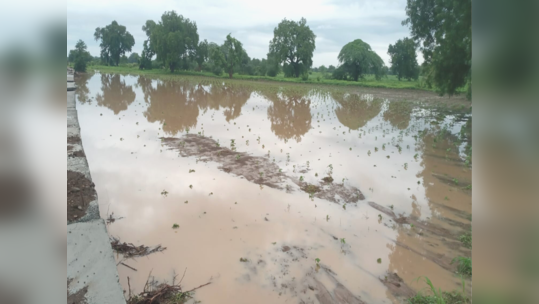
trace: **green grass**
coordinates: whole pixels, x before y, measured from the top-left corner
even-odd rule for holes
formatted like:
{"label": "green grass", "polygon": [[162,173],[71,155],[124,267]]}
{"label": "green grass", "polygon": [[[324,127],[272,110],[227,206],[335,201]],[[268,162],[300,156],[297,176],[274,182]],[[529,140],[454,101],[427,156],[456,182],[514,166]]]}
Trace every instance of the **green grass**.
{"label": "green grass", "polygon": [[457,264],[458,273],[463,275],[472,276],[472,264],[471,259],[472,258],[459,256],[454,258],[451,263],[452,265],[455,261]]}
{"label": "green grass", "polygon": [[[420,80],[416,81],[409,81],[405,80],[399,81],[395,75],[388,75],[380,80],[376,80],[373,75],[366,75],[364,79],[357,81],[359,82],[330,79],[325,78],[324,74],[317,72],[313,72],[309,76],[308,80],[304,81],[300,78],[286,78],[282,72],[275,77],[263,76],[257,76],[234,74],[232,78],[236,79],[258,81],[267,81],[291,83],[301,83],[318,84],[340,86],[348,86],[381,88],[404,89],[416,89],[421,90],[432,91],[434,90],[422,86]],[[161,69],[143,70],[139,70],[138,67],[125,65],[117,66],[108,66],[94,65],[87,68],[88,73],[94,70],[108,73],[131,74],[139,75],[172,76],[178,75],[201,76],[225,79],[228,79],[228,73],[218,76],[210,72],[182,71],[176,71],[173,73],[167,70]]]}
{"label": "green grass", "polygon": [[460,236],[459,239],[463,244],[465,247],[471,249],[472,247],[472,236],[471,232],[467,233],[466,233]]}
{"label": "green grass", "polygon": [[462,292],[452,291],[454,292],[446,292],[441,290],[440,288],[436,289],[433,284],[428,277],[421,277],[417,279],[418,283],[422,278],[427,285],[427,290],[432,294],[427,295],[422,292],[418,292],[414,297],[408,299],[408,304],[460,304],[469,303],[469,299],[465,295],[465,284],[462,278],[462,285],[463,289]]}

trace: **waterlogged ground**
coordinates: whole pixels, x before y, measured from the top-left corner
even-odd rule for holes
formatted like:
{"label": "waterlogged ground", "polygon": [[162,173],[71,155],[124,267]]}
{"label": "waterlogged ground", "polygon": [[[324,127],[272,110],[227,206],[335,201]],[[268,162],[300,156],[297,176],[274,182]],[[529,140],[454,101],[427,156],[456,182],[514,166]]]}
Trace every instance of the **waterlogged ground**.
{"label": "waterlogged ground", "polygon": [[[429,92],[367,89],[319,88],[268,83],[223,82],[201,78],[158,80],[137,76],[103,75],[98,73],[78,79],[77,103],[83,143],[98,194],[102,216],[120,218],[109,225],[109,234],[133,245],[162,246],[167,250],[124,262],[138,271],[118,264],[121,285],[128,291],[128,279],[133,292],[141,292],[150,272],[156,279],[170,282],[175,272],[179,280],[187,269],[181,285],[187,290],[208,282],[213,283],[196,291],[195,300],[207,303],[397,303],[426,286],[415,281],[420,276],[428,276],[437,287],[447,290],[461,289],[461,279],[451,261],[455,256],[471,256],[471,251],[460,244],[459,237],[471,228],[471,165],[467,156],[467,138],[461,130],[469,120],[469,103],[459,98],[441,98]],[[467,292],[471,292],[471,280],[466,278]]]}

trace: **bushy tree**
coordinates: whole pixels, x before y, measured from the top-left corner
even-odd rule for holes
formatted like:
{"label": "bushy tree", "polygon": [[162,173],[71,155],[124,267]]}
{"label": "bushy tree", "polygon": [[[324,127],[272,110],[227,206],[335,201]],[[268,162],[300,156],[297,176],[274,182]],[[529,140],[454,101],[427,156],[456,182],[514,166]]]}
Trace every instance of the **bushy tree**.
{"label": "bushy tree", "polygon": [[79,39],[75,46],[75,50],[70,50],[68,58],[69,61],[74,63],[74,67],[75,71],[80,72],[85,72],[86,70],[87,63],[91,61],[92,57],[88,51],[87,52],[87,47],[84,41],[80,40]]}
{"label": "bushy tree", "polygon": [[[160,21],[154,24],[150,23],[149,29],[150,33],[150,42],[148,48],[154,51],[157,57],[157,60],[161,62],[173,72],[178,68],[184,68],[189,65],[188,62],[190,58],[194,58],[196,50],[198,46],[199,36],[197,32],[197,28],[196,23],[178,14],[174,11],[170,11],[163,14]],[[146,24],[148,25],[149,20]]]}
{"label": "bushy tree", "polygon": [[285,71],[285,75],[297,77],[311,69],[313,53],[315,49],[315,35],[306,23],[306,19],[303,18],[298,22],[283,19],[274,30],[274,38],[270,41],[269,52],[273,58],[275,58],[279,64],[284,64],[283,70]]}
{"label": "bushy tree", "polygon": [[340,63],[339,71],[339,75],[344,74],[345,77],[348,76],[355,81],[363,77],[363,75],[370,72],[375,75],[376,79],[380,79],[383,75],[383,68],[384,64],[382,59],[371,49],[370,45],[360,39],[356,39],[343,47],[338,55],[338,59]]}
{"label": "bushy tree", "polygon": [[103,28],[96,28],[94,35],[95,41],[101,40],[100,46],[101,50],[101,58],[104,63],[108,65],[118,65],[120,61],[120,57],[127,52],[130,52],[135,43],[133,36],[127,31],[125,26],[119,25],[115,20],[110,24]]}
{"label": "bushy tree", "polygon": [[139,69],[143,70],[144,69],[148,70],[152,69],[152,59],[155,54],[155,52],[151,45],[151,41],[150,39],[152,31],[157,23],[151,20],[147,20],[144,26],[142,26],[142,30],[146,33],[147,39],[143,43],[143,51],[142,51],[139,63]]}
{"label": "bushy tree", "polygon": [[414,79],[414,80],[418,79],[419,73],[419,69],[417,61],[416,50],[415,44],[413,40],[409,38],[405,38],[401,40],[400,39],[393,45],[389,44],[388,53],[391,59],[391,68],[393,72],[397,75],[398,79],[405,78],[409,80]]}
{"label": "bushy tree", "polygon": [[232,78],[235,67],[239,66],[244,58],[244,52],[243,48],[242,43],[228,34],[224,43],[221,47],[212,49],[212,55],[211,53],[212,60],[215,66],[214,69],[214,73],[220,69],[218,68],[223,69],[229,74],[229,78]]}
{"label": "bushy tree", "polygon": [[471,0],[456,1],[452,0],[435,0],[431,1],[419,0],[407,0],[406,13],[408,17],[403,23],[411,28],[412,39],[419,44],[424,56],[424,74],[428,82],[432,83],[441,94],[454,95],[457,89],[471,82],[472,37],[471,32]]}
{"label": "bushy tree", "polygon": [[137,52],[133,52],[128,58],[128,63],[139,63],[140,57],[138,53]]}
{"label": "bushy tree", "polygon": [[327,71],[327,72],[332,73],[336,70],[336,67],[332,65],[329,65]]}
{"label": "bushy tree", "polygon": [[202,40],[204,41],[200,41],[197,47],[195,55],[195,60],[198,65],[196,70],[201,71],[203,65],[207,60],[209,56],[208,49],[208,41],[206,40]]}
{"label": "bushy tree", "polygon": [[266,64],[266,72],[268,76],[272,77],[276,77],[279,73],[281,69],[281,67],[278,60],[273,56],[270,54],[268,54],[268,56]]}

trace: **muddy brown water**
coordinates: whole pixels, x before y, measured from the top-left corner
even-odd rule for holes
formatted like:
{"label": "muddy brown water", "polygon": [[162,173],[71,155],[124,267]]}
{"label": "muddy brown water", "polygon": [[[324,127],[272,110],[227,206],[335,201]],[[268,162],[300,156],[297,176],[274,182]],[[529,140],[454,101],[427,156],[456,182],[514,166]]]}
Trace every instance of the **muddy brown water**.
{"label": "muddy brown water", "polygon": [[[208,303],[395,303],[426,286],[415,281],[420,276],[428,276],[436,286],[445,290],[458,289],[461,282],[451,261],[456,256],[470,256],[471,252],[460,244],[458,236],[470,229],[471,191],[466,187],[471,181],[471,167],[464,162],[466,143],[458,141],[461,128],[469,117],[458,113],[470,104],[459,98],[449,99],[418,91],[363,89],[336,89],[220,81],[201,78],[166,80],[139,76],[105,75],[97,73],[77,79],[77,106],[82,132],[82,140],[99,200],[102,217],[124,217],[108,225],[109,234],[133,245],[162,246],[167,250],[123,262],[136,270],[118,264],[121,284],[127,290],[129,276],[132,292],[142,291],[150,271],[157,280],[170,282],[174,274],[185,275],[181,285],[187,290],[211,281],[210,285],[196,291],[194,299]],[[445,110],[433,110],[428,104],[444,104]],[[467,279],[467,293],[471,292],[471,280]],[[327,176],[333,177],[332,183],[322,180]]]}

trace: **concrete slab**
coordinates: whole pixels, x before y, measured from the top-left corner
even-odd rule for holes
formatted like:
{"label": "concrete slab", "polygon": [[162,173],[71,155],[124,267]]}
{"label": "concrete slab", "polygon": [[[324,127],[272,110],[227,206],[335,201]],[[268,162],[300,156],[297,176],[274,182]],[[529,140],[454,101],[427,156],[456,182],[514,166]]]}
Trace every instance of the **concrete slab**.
{"label": "concrete slab", "polygon": [[[67,223],[67,265],[68,299],[72,296],[82,296],[86,304],[92,304],[125,303],[122,288],[119,282],[117,269],[104,220],[100,217],[98,201],[97,197],[89,203],[84,215],[78,219]],[[81,173],[91,181],[91,176],[87,160],[84,153],[76,107],[75,92],[76,86],[68,81],[67,104],[67,170]]]}
{"label": "concrete slab", "polygon": [[72,294],[76,293],[85,288],[87,288],[85,297],[88,304],[97,303],[102,304],[125,303],[121,286],[119,280],[115,260],[112,252],[108,235],[106,229],[106,225],[103,219],[98,219],[88,222],[71,224],[67,226],[67,278],[69,283],[68,293]]}

